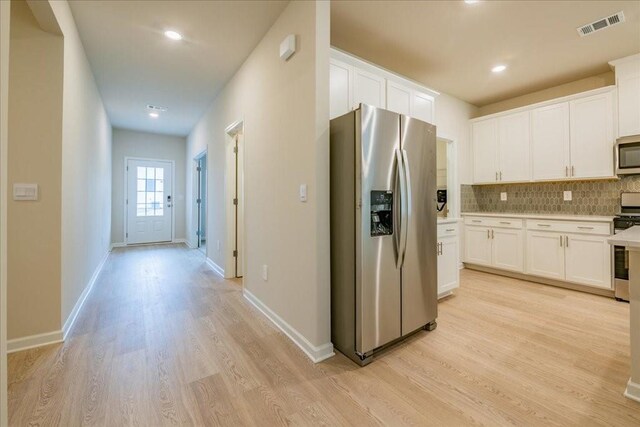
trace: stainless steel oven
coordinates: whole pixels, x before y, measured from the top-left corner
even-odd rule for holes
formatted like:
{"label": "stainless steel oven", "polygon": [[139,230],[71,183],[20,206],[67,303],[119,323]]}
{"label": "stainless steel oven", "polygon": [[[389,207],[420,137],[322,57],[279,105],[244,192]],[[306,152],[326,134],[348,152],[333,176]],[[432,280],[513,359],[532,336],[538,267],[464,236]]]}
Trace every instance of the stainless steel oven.
{"label": "stainless steel oven", "polygon": [[615,145],[615,158],[616,174],[623,175],[640,174],[640,136],[638,135],[619,138]]}
{"label": "stainless steel oven", "polygon": [[[622,192],[620,199],[620,212],[614,219],[614,233],[616,234],[624,230],[634,226],[640,225],[640,192]],[[619,246],[614,246],[614,263],[613,274],[615,294],[616,299],[625,301],[629,301],[629,252],[625,247]]]}

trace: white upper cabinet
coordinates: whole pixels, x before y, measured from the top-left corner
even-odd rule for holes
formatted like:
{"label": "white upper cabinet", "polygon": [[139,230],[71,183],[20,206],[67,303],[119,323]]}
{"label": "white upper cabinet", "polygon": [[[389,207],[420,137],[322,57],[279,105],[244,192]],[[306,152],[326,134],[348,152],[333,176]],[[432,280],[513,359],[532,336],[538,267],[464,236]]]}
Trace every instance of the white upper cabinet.
{"label": "white upper cabinet", "polygon": [[618,102],[618,136],[621,137],[640,134],[640,54],[636,54],[610,63],[615,68],[616,82],[618,94],[617,98]]}
{"label": "white upper cabinet", "polygon": [[396,112],[400,114],[407,115],[431,123],[435,122],[435,97],[438,93],[420,85],[365,62],[345,53],[332,49],[330,61],[330,119],[334,118],[344,114],[358,107],[362,103]]}
{"label": "white upper cabinet", "polygon": [[570,129],[571,177],[576,178],[609,177],[613,175],[613,148],[615,140],[613,129],[613,92],[608,92],[570,101]]}
{"label": "white upper cabinet", "polygon": [[338,117],[351,111],[351,100],[353,96],[352,81],[352,67],[337,60],[331,59],[330,62],[330,118]]}
{"label": "white upper cabinet", "polygon": [[531,121],[533,180],[539,180],[561,179],[569,177],[570,151],[569,106],[567,102],[561,103],[534,109],[531,114]]}
{"label": "white upper cabinet", "polygon": [[353,78],[353,85],[354,89],[353,94],[353,108],[356,108],[361,103],[367,104],[375,107],[382,108],[386,108],[385,85],[385,80],[384,78],[369,72],[355,68],[354,67]]}
{"label": "white upper cabinet", "polygon": [[499,180],[508,182],[527,181],[531,179],[530,164],[530,124],[529,111],[498,117],[499,162]]}
{"label": "white upper cabinet", "polygon": [[492,183],[497,182],[499,177],[498,172],[497,156],[498,146],[498,132],[496,119],[489,119],[472,123],[473,170],[474,183]]}
{"label": "white upper cabinet", "polygon": [[409,115],[420,120],[430,123],[435,123],[435,98],[427,94],[415,91],[412,91],[411,102],[411,110]]}
{"label": "white upper cabinet", "polygon": [[387,109],[399,114],[410,115],[411,109],[412,90],[409,88],[392,81],[387,81]]}

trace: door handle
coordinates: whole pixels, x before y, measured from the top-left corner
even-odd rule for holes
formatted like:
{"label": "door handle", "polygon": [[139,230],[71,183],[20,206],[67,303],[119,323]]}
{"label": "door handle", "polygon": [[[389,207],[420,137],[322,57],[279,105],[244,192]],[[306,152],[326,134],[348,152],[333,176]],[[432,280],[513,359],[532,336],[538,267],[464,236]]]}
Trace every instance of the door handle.
{"label": "door handle", "polygon": [[406,246],[406,210],[405,206],[406,202],[406,182],[405,180],[406,176],[402,156],[400,150],[396,148],[395,153],[397,168],[397,174],[396,179],[398,180],[400,189],[400,215],[399,228],[396,241],[397,247],[397,254],[396,267],[401,268],[404,257],[404,250]]}
{"label": "door handle", "polygon": [[405,258],[408,241],[408,226],[412,216],[412,198],[411,175],[409,161],[407,151],[403,149],[401,152],[404,165],[405,183],[405,221],[404,232],[405,236],[402,257],[402,262],[401,267],[404,263],[404,258]]}
{"label": "door handle", "polygon": [[626,248],[624,251],[624,268],[627,269],[629,268],[629,252]]}

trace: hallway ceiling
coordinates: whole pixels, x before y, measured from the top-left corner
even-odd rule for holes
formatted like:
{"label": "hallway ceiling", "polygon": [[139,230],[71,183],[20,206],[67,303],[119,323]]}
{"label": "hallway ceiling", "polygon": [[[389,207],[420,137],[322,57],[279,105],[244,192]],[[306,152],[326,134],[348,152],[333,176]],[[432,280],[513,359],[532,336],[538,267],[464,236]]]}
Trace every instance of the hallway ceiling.
{"label": "hallway ceiling", "polygon": [[[86,52],[113,126],[130,129],[179,135],[187,135],[212,101],[215,95],[240,66],[278,17],[288,1],[69,1]],[[147,104],[166,106],[168,110],[155,119],[148,116]],[[162,34],[167,29],[178,30],[185,38],[181,41],[170,40]]]}
{"label": "hallway ceiling", "polygon": [[[471,5],[461,1],[355,1],[333,0],[331,7],[331,39],[332,45],[411,78],[436,90],[450,94],[470,103],[480,106],[609,71],[608,61],[640,52],[640,1],[480,1]],[[626,22],[583,37],[577,33],[576,28],[620,11],[624,12]],[[490,69],[500,63],[509,67],[501,74],[493,74]]]}

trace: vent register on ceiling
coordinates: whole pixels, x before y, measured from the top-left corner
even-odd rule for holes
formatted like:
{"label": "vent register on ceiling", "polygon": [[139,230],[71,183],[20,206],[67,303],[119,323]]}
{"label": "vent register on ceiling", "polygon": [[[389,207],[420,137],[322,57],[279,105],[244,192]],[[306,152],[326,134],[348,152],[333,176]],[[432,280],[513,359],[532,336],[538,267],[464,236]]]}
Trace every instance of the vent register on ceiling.
{"label": "vent register on ceiling", "polygon": [[623,11],[620,12],[585,25],[581,26],[577,28],[578,33],[583,37],[592,34],[596,32],[616,25],[625,22],[625,19]]}

